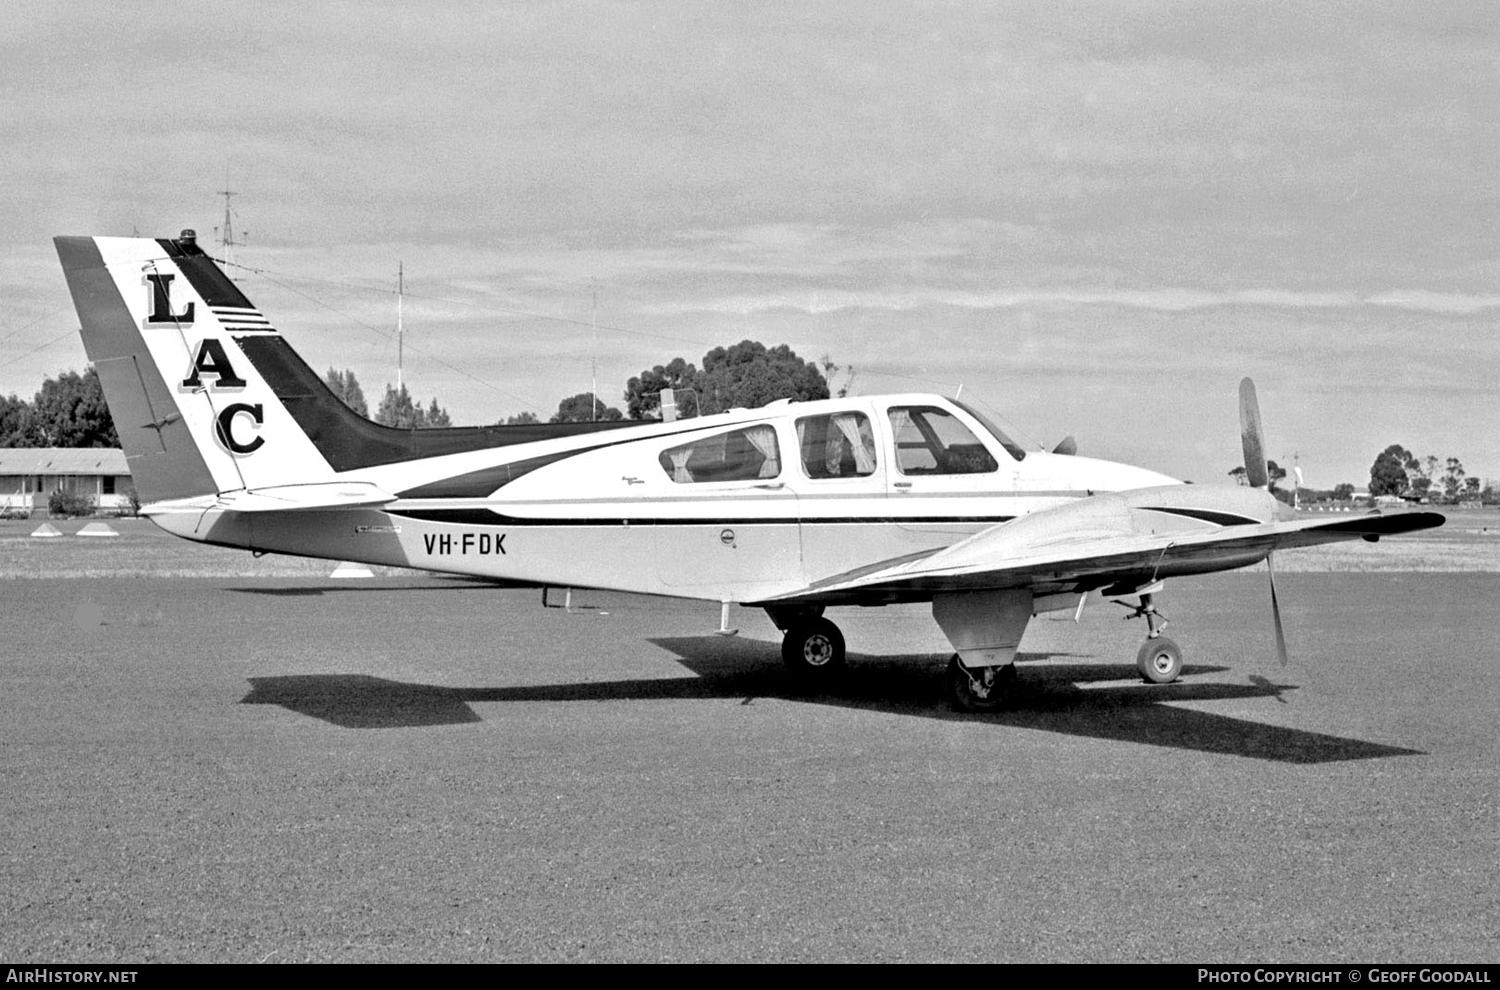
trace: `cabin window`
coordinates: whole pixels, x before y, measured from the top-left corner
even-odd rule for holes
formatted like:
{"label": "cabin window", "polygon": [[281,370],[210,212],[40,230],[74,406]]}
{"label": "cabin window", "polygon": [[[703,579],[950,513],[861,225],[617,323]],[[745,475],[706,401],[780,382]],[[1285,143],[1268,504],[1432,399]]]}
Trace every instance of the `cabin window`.
{"label": "cabin window", "polygon": [[861,413],[850,411],[821,416],[808,417],[796,420],[796,426],[803,470],[808,477],[814,479],[860,477],[874,474],[877,465],[875,444],[870,419]]}
{"label": "cabin window", "polygon": [[709,437],[666,450],[659,457],[659,463],[674,483],[695,483],[773,479],[780,475],[780,456],[774,429],[767,424]]}
{"label": "cabin window", "polygon": [[1026,450],[1009,437],[996,423],[979,408],[965,401],[954,399],[955,404],[961,408],[981,424],[1004,449],[1012,457],[1018,462],[1024,460],[1026,456]]}
{"label": "cabin window", "polygon": [[110,495],[116,494],[116,477],[112,475],[103,475],[101,478],[101,494]]}
{"label": "cabin window", "polygon": [[896,446],[896,466],[902,475],[941,475],[989,473],[998,470],[998,463],[974,434],[952,414],[937,407],[891,407],[889,415]]}

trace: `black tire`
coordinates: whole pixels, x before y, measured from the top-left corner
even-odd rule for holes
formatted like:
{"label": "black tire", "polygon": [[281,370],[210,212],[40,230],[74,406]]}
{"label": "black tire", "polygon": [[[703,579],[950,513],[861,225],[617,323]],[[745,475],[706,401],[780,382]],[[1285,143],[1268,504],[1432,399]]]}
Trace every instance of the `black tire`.
{"label": "black tire", "polygon": [[967,668],[962,665],[958,655],[954,653],[949,662],[946,675],[947,689],[950,703],[956,711],[974,713],[992,713],[1006,709],[1014,702],[1018,677],[1013,663],[1001,667]]}
{"label": "black tire", "polygon": [[1171,683],[1177,679],[1181,673],[1183,665],[1180,647],[1172,640],[1165,637],[1158,637],[1144,642],[1138,653],[1137,660],[1137,667],[1143,679],[1150,683],[1161,684]]}
{"label": "black tire", "polygon": [[841,632],[833,622],[820,617],[797,622],[784,636],[782,647],[783,660],[789,670],[798,677],[810,680],[825,680],[835,675],[844,668],[846,656],[844,639]]}

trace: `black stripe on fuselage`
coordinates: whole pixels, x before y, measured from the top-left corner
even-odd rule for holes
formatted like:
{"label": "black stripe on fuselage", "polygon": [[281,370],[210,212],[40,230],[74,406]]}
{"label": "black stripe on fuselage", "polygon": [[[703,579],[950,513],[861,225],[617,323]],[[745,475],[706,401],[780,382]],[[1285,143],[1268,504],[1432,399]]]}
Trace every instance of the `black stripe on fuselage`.
{"label": "black stripe on fuselage", "polygon": [[792,524],[809,525],[892,524],[904,526],[928,524],[960,524],[991,525],[1012,521],[1013,516],[988,516],[906,517],[884,516],[815,517],[807,518],[785,517],[724,517],[702,518],[662,517],[647,515],[624,517],[587,517],[550,519],[511,517],[480,508],[387,510],[390,515],[431,522],[477,526],[508,527],[550,527],[689,526],[778,525]]}
{"label": "black stripe on fuselage", "polygon": [[[396,493],[400,499],[435,499],[486,498],[505,485],[530,472],[575,456],[613,446],[635,442],[639,437],[620,440],[607,440],[572,449],[504,463],[434,481]],[[723,426],[723,423],[708,423],[671,434],[675,438]],[[637,422],[631,425],[651,425],[644,422]]]}
{"label": "black stripe on fuselage", "polygon": [[1224,526],[1253,525],[1261,524],[1261,520],[1237,514],[1213,510],[1173,507],[1155,507],[1147,506],[1142,508],[1146,511],[1156,511],[1191,518]]}

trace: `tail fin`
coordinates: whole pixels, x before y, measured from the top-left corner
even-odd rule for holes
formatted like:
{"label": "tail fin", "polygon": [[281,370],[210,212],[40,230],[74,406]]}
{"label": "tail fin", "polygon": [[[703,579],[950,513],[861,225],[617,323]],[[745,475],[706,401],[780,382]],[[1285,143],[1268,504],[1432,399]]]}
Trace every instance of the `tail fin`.
{"label": "tail fin", "polygon": [[249,357],[257,342],[281,336],[200,248],[190,230],[179,239],[60,237],[54,239],[80,319],[85,350],[98,372],[137,490],[145,502],[333,480],[335,472]]}
{"label": "tail fin", "polygon": [[[336,396],[196,242],[191,230],[176,239],[57,237],[55,241],[80,320],[87,354],[97,370],[139,494],[145,503],[244,492],[233,500],[238,508],[267,507],[254,493],[282,489],[270,504],[364,501],[370,493],[348,496],[349,472],[419,459],[629,427],[632,421],[398,430],[358,416]],[[345,486],[337,493],[314,496],[310,490],[333,483]]]}

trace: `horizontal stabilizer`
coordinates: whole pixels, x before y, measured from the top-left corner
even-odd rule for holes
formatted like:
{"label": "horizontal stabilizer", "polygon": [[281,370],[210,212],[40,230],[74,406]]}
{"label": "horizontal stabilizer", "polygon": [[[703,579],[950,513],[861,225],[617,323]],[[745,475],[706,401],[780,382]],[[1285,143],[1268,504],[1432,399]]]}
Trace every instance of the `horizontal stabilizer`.
{"label": "horizontal stabilizer", "polygon": [[397,500],[395,496],[368,482],[346,482],[337,483],[287,485],[220,494],[219,501],[221,507],[234,511],[255,512],[383,505]]}
{"label": "horizontal stabilizer", "polygon": [[289,485],[226,492],[219,495],[170,503],[160,503],[142,508],[142,514],[148,516],[157,511],[195,507],[240,512],[278,512],[338,508],[369,507],[383,505],[397,500],[395,496],[368,482],[345,481],[341,482]]}

